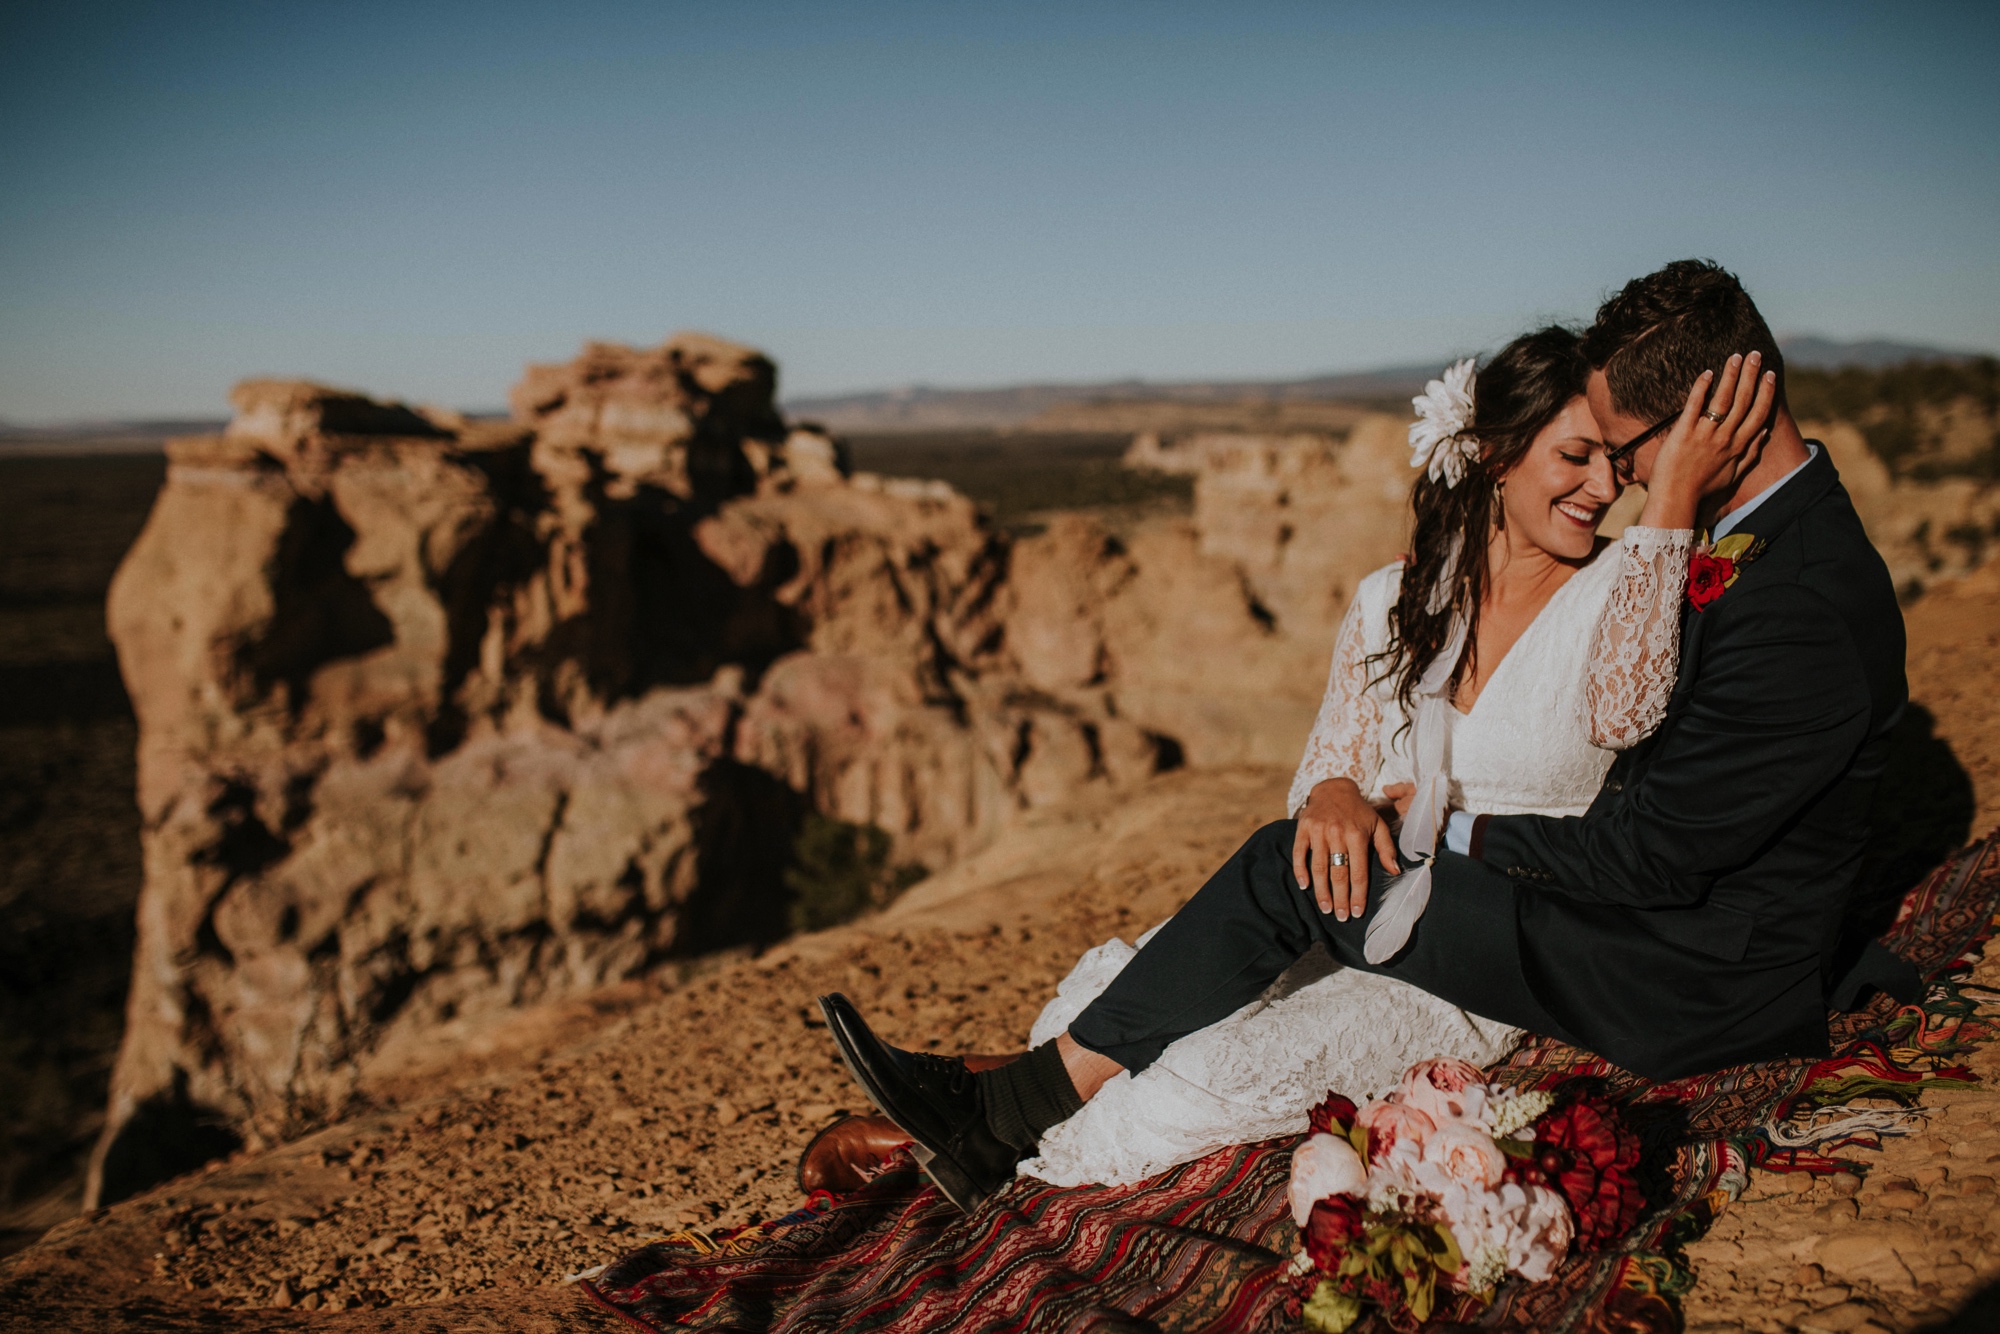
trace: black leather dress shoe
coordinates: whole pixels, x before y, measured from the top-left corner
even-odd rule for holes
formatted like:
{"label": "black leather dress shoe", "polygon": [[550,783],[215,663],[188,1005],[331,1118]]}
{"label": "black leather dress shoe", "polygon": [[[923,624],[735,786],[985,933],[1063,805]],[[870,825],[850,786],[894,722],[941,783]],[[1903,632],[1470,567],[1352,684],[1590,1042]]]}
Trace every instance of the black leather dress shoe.
{"label": "black leather dress shoe", "polygon": [[900,1050],[877,1039],[846,996],[836,993],[819,998],[820,1007],[846,1067],[880,1111],[917,1142],[914,1155],[929,1177],[952,1202],[968,1213],[1013,1178],[1021,1153],[992,1135],[972,1073],[961,1059]]}

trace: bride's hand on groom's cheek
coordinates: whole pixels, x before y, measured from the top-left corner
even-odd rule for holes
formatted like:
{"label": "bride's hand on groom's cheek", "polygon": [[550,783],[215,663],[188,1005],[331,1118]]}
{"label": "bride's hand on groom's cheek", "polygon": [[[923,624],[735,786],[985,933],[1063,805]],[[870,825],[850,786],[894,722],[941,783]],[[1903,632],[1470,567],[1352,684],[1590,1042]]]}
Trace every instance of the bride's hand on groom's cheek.
{"label": "bride's hand on groom's cheek", "polygon": [[[1312,894],[1320,911],[1343,921],[1366,911],[1371,849],[1392,874],[1399,872],[1392,831],[1384,813],[1368,802],[1352,779],[1331,777],[1315,786],[1298,816],[1293,853],[1293,871],[1300,890]],[[1335,854],[1340,854],[1342,864],[1335,864]]]}

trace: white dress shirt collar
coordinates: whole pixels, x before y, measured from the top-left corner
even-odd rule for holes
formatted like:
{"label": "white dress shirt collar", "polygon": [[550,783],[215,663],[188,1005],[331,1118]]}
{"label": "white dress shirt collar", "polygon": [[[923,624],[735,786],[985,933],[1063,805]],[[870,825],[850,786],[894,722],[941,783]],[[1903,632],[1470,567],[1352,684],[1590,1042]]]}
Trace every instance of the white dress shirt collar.
{"label": "white dress shirt collar", "polygon": [[1713,527],[1710,539],[1712,543],[1724,537],[1816,458],[1821,448],[1815,441],[1805,441],[1809,453],[1808,459],[1791,470],[1743,504],[1719,520]]}

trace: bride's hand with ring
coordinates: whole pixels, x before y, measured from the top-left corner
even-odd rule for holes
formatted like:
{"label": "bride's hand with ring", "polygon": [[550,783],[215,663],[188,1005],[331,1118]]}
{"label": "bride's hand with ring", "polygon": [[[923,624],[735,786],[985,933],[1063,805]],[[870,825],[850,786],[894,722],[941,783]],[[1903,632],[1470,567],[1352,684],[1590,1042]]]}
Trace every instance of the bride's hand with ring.
{"label": "bride's hand with ring", "polygon": [[1757,464],[1769,435],[1776,394],[1776,374],[1761,371],[1761,353],[1731,356],[1719,376],[1707,371],[1697,379],[1651,470],[1646,504],[1637,522],[1643,526],[1673,529],[1691,529],[1704,498],[1729,489]]}
{"label": "bride's hand with ring", "polygon": [[1352,779],[1339,777],[1322,780],[1312,790],[1298,816],[1292,865],[1299,890],[1312,893],[1321,912],[1344,920],[1362,915],[1367,905],[1370,847],[1392,875],[1400,873],[1390,828],[1380,812],[1368,802]]}

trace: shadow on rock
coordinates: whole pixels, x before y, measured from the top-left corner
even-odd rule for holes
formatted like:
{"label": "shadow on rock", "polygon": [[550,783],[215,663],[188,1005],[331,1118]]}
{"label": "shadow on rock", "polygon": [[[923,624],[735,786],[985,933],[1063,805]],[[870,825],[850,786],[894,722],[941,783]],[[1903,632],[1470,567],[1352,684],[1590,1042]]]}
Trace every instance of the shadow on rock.
{"label": "shadow on rock", "polygon": [[763,769],[727,760],[712,767],[701,781],[706,800],[694,815],[697,856],[697,888],[682,909],[673,954],[691,956],[739,945],[768,946],[790,933],[790,904],[793,894],[784,877],[793,862],[795,842],[807,812],[806,799]]}
{"label": "shadow on rock", "polygon": [[1985,1288],[1977,1294],[1952,1318],[1940,1324],[1926,1326],[1922,1334],[1989,1334],[2000,1327],[2000,1282]]}
{"label": "shadow on rock", "polygon": [[314,671],[332,660],[355,657],[395,642],[394,627],[375,602],[367,584],[346,569],[346,556],[356,539],[356,532],[336,508],[331,497],[294,499],[272,564],[271,591],[273,610],[266,632],[243,646],[238,655],[260,697],[278,682],[287,685],[289,705],[296,713],[308,698],[308,686]]}
{"label": "shadow on rock", "polygon": [[220,1112],[199,1105],[188,1094],[185,1077],[178,1072],[174,1086],[143,1101],[103,1149],[98,1204],[111,1205],[235,1151],[243,1142]]}

